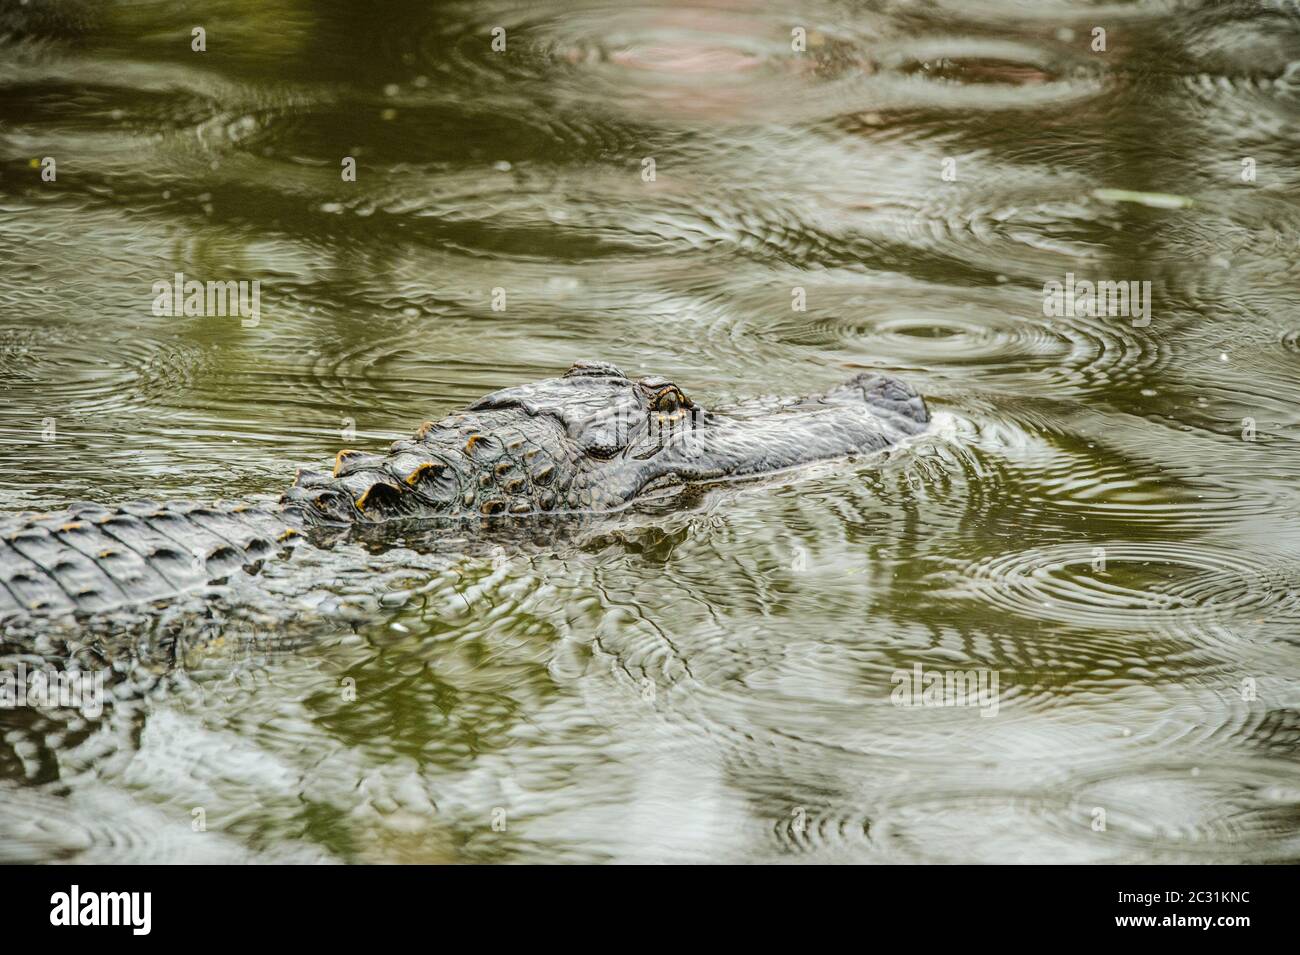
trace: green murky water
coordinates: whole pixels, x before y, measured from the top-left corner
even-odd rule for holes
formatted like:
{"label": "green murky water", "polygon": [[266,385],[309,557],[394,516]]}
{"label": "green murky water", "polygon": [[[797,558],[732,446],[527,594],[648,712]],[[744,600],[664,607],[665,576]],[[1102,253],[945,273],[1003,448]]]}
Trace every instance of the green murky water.
{"label": "green murky water", "polygon": [[[0,508],[59,509],[71,501],[269,496],[346,444],[376,448],[491,389],[551,375],[587,356],[673,377],[703,402],[822,389],[861,367],[888,369],[917,385],[936,411],[936,430],[907,454],[714,493],[692,507],[635,514],[549,546],[450,556],[349,548],[299,556],[246,582],[199,640],[151,625],[122,636],[101,716],[27,707],[0,711],[0,859],[106,861],[1293,861],[1300,857],[1300,518],[1300,168],[1300,18],[1293,4],[837,3],[356,3],[226,0],[197,16],[179,3],[2,5],[0,59]],[[261,282],[258,319],[153,314],[155,282],[187,279]],[[977,706],[898,705],[916,667],[923,676],[973,671],[998,684]],[[1138,282],[1119,315],[1045,308],[1045,286]],[[32,647],[8,645],[5,666],[43,662]]]}

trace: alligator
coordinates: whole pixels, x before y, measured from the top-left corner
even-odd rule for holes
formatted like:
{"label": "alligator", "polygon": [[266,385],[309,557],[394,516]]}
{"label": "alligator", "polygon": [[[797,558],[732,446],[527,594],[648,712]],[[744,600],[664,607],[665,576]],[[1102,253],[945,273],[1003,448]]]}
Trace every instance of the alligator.
{"label": "alligator", "polygon": [[302,470],[277,504],[136,502],[121,505],[77,504],[58,514],[21,514],[0,524],[0,621],[55,615],[82,615],[168,598],[243,570],[254,573],[269,557],[286,556],[300,543],[321,545],[322,534],[364,530],[393,535],[422,521],[453,519],[476,527],[549,515],[606,513],[684,486],[768,475],[802,465],[882,450],[924,430],[929,419],[924,401],[911,387],[892,377],[867,371],[824,393],[791,400],[755,399],[724,410],[706,410],[669,379],[654,376],[631,379],[609,362],[577,361],[560,377],[497,391],[436,422],[424,422],[411,438],[395,441],[385,454],[340,450],[330,472]]}

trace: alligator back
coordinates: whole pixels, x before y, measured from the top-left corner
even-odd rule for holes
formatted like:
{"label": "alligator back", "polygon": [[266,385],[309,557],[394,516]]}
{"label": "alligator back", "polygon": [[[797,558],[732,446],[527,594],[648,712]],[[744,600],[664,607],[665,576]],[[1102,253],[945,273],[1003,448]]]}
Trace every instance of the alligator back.
{"label": "alligator back", "polygon": [[161,504],[146,501],[111,507],[85,503],[58,514],[21,514],[0,523],[0,622],[23,614],[98,613],[119,606],[174,596],[259,562],[294,542],[299,532],[284,521],[285,516],[261,506],[242,504]]}

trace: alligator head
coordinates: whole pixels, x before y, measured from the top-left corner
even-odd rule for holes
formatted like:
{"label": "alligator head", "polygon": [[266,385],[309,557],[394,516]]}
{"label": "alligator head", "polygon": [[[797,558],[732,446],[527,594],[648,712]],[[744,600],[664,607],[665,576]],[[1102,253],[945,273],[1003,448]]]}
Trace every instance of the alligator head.
{"label": "alligator head", "polygon": [[347,524],[478,515],[611,511],[659,488],[696,482],[750,478],[814,462],[882,449],[923,430],[929,418],[923,401],[908,385],[888,376],[865,372],[824,393],[791,400],[758,399],[714,411],[697,404],[676,384],[662,377],[629,378],[611,363],[579,361],[561,377],[498,391],[435,423],[426,421],[412,438],[395,442],[387,455],[340,450],[332,473],[302,471],[283,499],[286,510],[310,524]]}

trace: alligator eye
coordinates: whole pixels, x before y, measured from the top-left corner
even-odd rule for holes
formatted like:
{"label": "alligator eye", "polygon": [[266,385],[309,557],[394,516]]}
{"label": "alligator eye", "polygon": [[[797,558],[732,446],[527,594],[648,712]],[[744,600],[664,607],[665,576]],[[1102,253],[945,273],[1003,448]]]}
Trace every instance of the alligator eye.
{"label": "alligator eye", "polygon": [[654,403],[654,411],[662,413],[672,413],[678,411],[685,400],[679,391],[670,388],[658,394]]}

